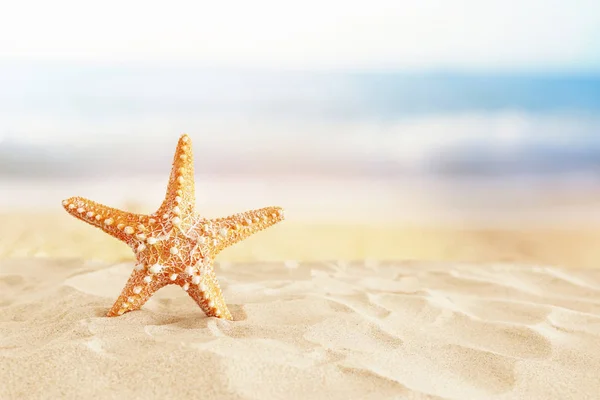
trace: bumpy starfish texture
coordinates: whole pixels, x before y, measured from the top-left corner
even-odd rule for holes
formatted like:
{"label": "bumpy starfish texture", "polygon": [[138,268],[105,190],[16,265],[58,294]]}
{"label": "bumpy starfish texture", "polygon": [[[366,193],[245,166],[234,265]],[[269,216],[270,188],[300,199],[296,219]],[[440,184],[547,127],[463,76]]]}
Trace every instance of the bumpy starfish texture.
{"label": "bumpy starfish texture", "polygon": [[193,157],[190,137],[183,134],[178,143],[165,199],[157,212],[149,215],[136,214],[108,207],[81,197],[73,197],[63,201],[64,209],[77,218],[101,229],[105,232],[129,245],[136,255],[137,263],[123,291],[108,313],[108,317],[117,316],[138,309],[159,289],[169,284],[179,285],[190,295],[207,315],[232,320],[232,316],[225,302],[213,268],[214,258],[219,252],[257,232],[283,220],[283,210],[279,207],[270,207],[244,212],[224,218],[207,219],[195,213],[195,199]]}

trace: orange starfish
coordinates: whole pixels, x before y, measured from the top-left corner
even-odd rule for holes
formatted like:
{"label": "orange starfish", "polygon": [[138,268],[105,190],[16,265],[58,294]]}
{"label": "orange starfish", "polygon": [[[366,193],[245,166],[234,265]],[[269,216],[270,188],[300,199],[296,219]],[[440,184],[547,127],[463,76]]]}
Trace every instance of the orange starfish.
{"label": "orange starfish", "polygon": [[255,233],[283,220],[283,210],[278,207],[268,207],[217,219],[207,219],[195,214],[195,197],[193,159],[190,137],[183,134],[178,143],[165,199],[157,212],[149,215],[135,214],[109,207],[80,197],[74,197],[63,201],[64,208],[73,216],[103,230],[107,233],[128,244],[136,254],[137,264],[121,294],[106,316],[112,317],[138,309],[158,290],[168,284],[177,284],[190,295],[207,315],[233,320],[223,297],[213,267],[213,259],[221,250],[242,240]]}

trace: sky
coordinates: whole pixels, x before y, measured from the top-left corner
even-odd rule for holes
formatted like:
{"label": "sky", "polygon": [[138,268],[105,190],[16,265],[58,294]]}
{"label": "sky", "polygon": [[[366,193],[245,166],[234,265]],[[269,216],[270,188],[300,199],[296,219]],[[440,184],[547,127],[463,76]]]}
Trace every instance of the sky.
{"label": "sky", "polygon": [[297,3],[272,0],[234,1],[123,1],[83,2],[76,0],[22,0],[0,4],[0,60],[49,60],[112,63],[135,62],[190,63],[219,66],[306,69],[402,69],[446,68],[481,70],[573,70],[596,71],[600,69],[600,3],[596,0],[525,0],[517,1],[495,0],[362,0],[358,1],[306,0]]}

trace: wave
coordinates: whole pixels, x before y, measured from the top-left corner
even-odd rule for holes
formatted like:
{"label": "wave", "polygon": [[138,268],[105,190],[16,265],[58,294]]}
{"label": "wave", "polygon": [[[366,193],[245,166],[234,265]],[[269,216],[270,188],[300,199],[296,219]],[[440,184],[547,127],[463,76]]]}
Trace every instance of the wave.
{"label": "wave", "polygon": [[2,123],[20,133],[0,135],[0,174],[7,176],[117,176],[126,168],[130,173],[149,174],[159,173],[168,167],[177,136],[183,132],[190,134],[195,143],[197,169],[206,173],[390,176],[409,174],[494,175],[575,173],[589,171],[600,171],[600,117],[583,114],[557,114],[543,115],[518,112],[499,112],[495,113],[466,113],[400,118],[393,121],[368,120],[304,120],[250,117],[242,119],[198,116],[179,118],[166,115],[105,119],[96,125],[87,119],[66,121],[56,117],[14,116]]}

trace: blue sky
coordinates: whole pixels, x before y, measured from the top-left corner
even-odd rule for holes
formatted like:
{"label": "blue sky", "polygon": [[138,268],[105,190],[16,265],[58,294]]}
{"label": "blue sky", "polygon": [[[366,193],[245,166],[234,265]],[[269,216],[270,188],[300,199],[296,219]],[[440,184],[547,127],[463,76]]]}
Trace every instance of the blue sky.
{"label": "blue sky", "polygon": [[108,0],[94,3],[71,0],[24,0],[17,2],[4,2],[0,7],[0,57],[6,60],[20,59],[107,62],[148,62],[193,63],[218,66],[317,69],[405,69],[446,68],[476,70],[600,70],[600,3],[596,0],[525,0],[517,1],[495,0],[387,0],[333,1],[329,0],[290,2],[265,0],[220,2],[175,0],[168,2]]}

